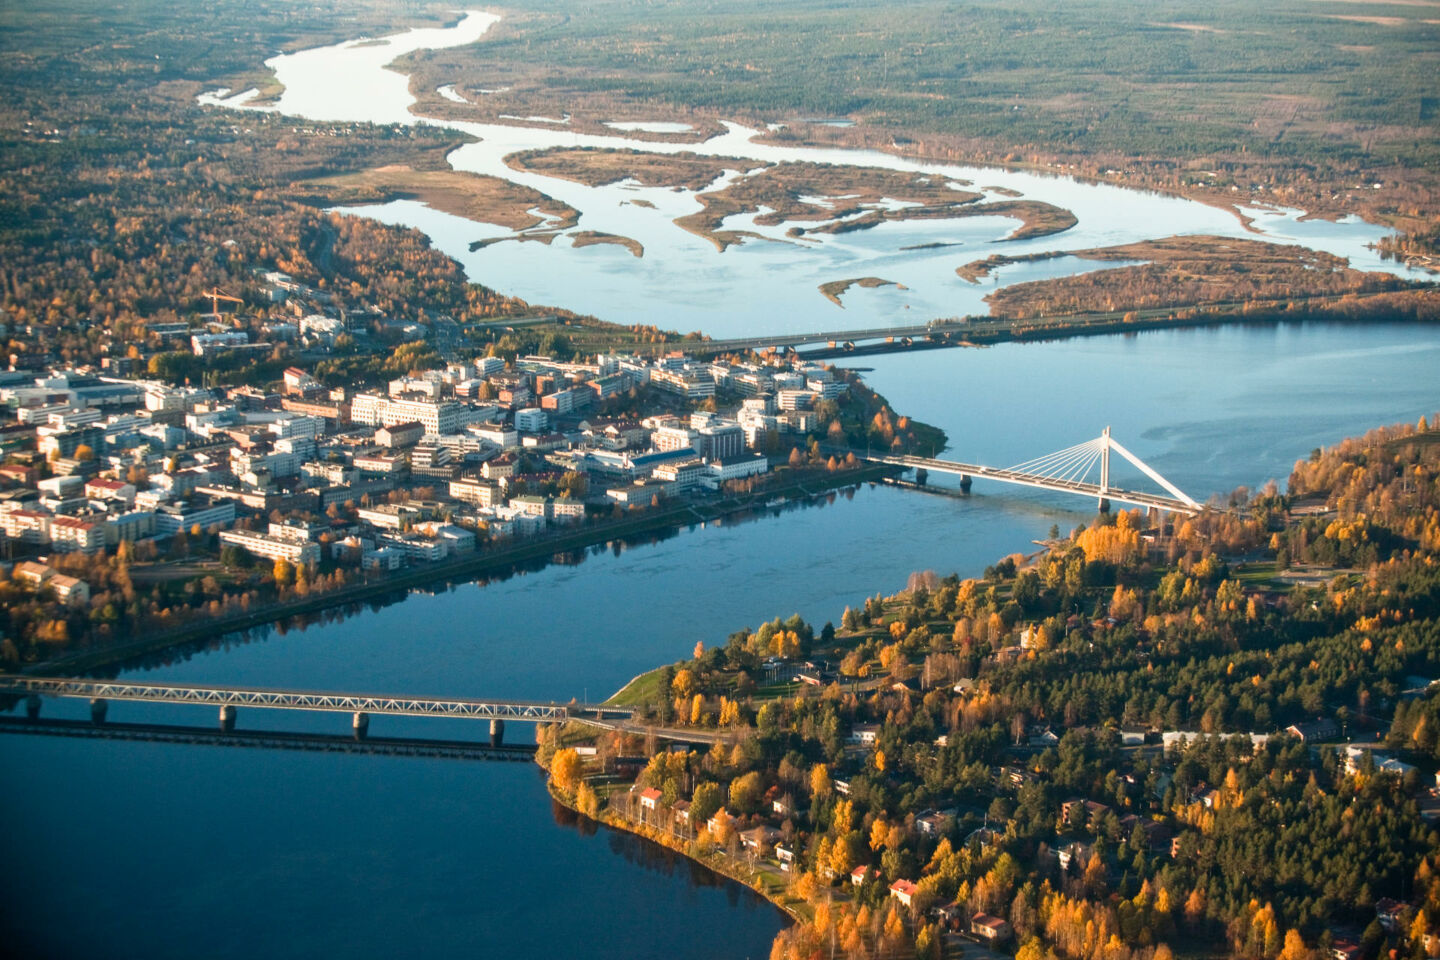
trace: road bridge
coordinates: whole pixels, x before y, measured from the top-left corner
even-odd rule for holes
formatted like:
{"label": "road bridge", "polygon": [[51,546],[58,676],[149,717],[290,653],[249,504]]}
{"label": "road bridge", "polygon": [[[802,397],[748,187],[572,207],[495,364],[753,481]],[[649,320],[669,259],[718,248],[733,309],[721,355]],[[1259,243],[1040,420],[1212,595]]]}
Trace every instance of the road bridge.
{"label": "road bridge", "polygon": [[[917,480],[932,471],[960,476],[962,489],[968,490],[974,478],[1093,497],[1104,511],[1114,502],[1190,515],[1198,513],[1201,508],[1199,504],[1112,438],[1107,426],[1100,437],[1008,468],[913,456],[865,455],[870,460],[917,471]],[[1167,496],[1115,487],[1110,481],[1110,457],[1113,450],[1166,490]],[[1098,482],[1088,479],[1098,466]]]}
{"label": "road bridge", "polygon": [[502,741],[505,721],[558,722],[573,720],[588,722],[629,719],[634,713],[627,708],[591,704],[492,699],[415,697],[184,684],[148,683],[117,680],[0,675],[0,694],[24,698],[28,715],[38,718],[42,696],[89,700],[94,722],[105,722],[109,701],[132,701],[217,706],[222,730],[233,730],[238,707],[350,714],[355,735],[365,736],[371,715],[464,718],[490,721],[490,741],[497,745]]}
{"label": "road bridge", "polygon": [[694,355],[716,355],[735,352],[774,350],[782,350],[818,343],[841,348],[853,348],[856,343],[867,341],[885,341],[908,345],[916,340],[925,339],[942,341],[960,338],[967,331],[981,329],[988,323],[1007,324],[1007,320],[974,320],[948,319],[913,325],[783,334],[690,342],[680,345],[686,353]]}

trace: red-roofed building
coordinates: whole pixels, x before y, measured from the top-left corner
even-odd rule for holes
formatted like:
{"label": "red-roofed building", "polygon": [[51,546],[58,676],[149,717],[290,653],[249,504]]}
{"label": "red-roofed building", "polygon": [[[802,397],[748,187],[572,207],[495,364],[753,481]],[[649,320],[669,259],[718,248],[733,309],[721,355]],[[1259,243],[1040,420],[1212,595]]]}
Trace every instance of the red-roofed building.
{"label": "red-roofed building", "polygon": [[875,868],[867,864],[858,865],[851,873],[850,878],[852,885],[859,886],[873,877],[879,877],[879,872]]}
{"label": "red-roofed building", "polygon": [[918,887],[910,881],[901,879],[893,882],[889,887],[891,896],[906,906],[911,906],[913,898],[918,891]]}
{"label": "red-roofed building", "polygon": [[87,481],[85,485],[85,497],[95,500],[115,500],[122,501],[128,505],[133,504],[136,494],[136,488],[131,484],[117,480],[96,478]]}
{"label": "red-roofed building", "polygon": [[52,547],[56,552],[81,552],[87,554],[99,553],[104,548],[104,531],[100,524],[66,516],[53,517],[50,523],[50,531]]}

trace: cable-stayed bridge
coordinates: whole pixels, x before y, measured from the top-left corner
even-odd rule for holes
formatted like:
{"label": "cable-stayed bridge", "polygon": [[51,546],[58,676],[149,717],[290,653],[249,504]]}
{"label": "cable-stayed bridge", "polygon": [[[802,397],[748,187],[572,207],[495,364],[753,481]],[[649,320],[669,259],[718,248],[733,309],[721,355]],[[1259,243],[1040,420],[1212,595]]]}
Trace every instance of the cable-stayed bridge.
{"label": "cable-stayed bridge", "polygon": [[[1093,497],[1103,511],[1112,502],[1193,515],[1202,509],[1198,503],[1116,441],[1107,426],[1098,438],[1006,468],[913,456],[866,455],[869,460],[915,470],[922,471],[959,475],[962,489],[968,490],[974,478]],[[1169,495],[1164,495],[1120,488],[1111,484],[1111,452],[1118,454],[1159,485]]]}

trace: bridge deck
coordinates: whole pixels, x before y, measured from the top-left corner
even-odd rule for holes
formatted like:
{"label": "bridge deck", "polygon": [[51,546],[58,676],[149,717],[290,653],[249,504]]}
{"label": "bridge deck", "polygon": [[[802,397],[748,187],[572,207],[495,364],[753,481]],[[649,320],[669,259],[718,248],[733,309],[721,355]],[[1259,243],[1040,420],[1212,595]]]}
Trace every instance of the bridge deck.
{"label": "bridge deck", "polygon": [[225,705],[294,710],[412,716],[430,716],[533,721],[561,721],[571,718],[583,719],[586,714],[630,715],[628,710],[588,704],[489,699],[406,697],[364,694],[113,681],[0,675],[0,693],[21,696],[33,695],[106,700]]}
{"label": "bridge deck", "polygon": [[875,461],[908,468],[980,478],[1043,489],[1074,493],[1144,507],[1149,507],[1193,515],[1199,511],[1194,506],[1176,498],[1110,487],[1103,488],[1097,484],[1081,481],[1060,479],[1018,472],[1012,470],[938,459],[909,456],[884,456],[869,458]]}

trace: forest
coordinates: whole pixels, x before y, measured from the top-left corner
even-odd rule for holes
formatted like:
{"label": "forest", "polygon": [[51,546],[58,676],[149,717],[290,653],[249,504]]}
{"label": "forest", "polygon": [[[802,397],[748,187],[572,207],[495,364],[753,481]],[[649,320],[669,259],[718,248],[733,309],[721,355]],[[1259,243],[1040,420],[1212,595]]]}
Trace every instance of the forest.
{"label": "forest", "polygon": [[[748,628],[635,686],[631,700],[662,723],[730,733],[709,749],[654,754],[635,785],[660,791],[664,813],[640,816],[626,782],[604,773],[614,757],[646,751],[617,734],[599,737],[595,761],[571,757],[576,730],[551,729],[541,747],[559,795],[591,815],[636,830],[758,886],[803,919],[775,941],[776,958],[909,956],[944,956],[948,930],[931,908],[952,904],[1007,919],[1024,960],[1168,960],[1181,947],[1270,960],[1318,957],[1343,940],[1366,956],[1424,957],[1440,916],[1440,835],[1420,811],[1439,758],[1440,688],[1414,678],[1440,678],[1440,435],[1423,419],[1345,441],[1296,464],[1286,490],[1244,491],[1157,530],[1124,512],[1051,537],[1040,553],[1001,559],[976,580],[917,572],[904,592],[865,599],[819,630],[795,616]],[[1353,762],[1333,744],[1305,742],[1284,731],[1312,720],[1333,720],[1343,736],[1373,742],[1409,767],[1386,773],[1373,753]],[[766,679],[767,657],[834,665],[835,678],[819,687]],[[739,840],[767,824],[795,859],[787,870]],[[1399,924],[1380,924],[1375,905],[1386,897],[1401,903]],[[1319,585],[1285,580],[1291,570],[1320,570]],[[896,879],[914,884],[908,906],[889,893]],[[1147,744],[1121,740],[1121,730],[1143,732]],[[674,820],[681,800],[688,804],[688,828]],[[858,865],[871,871],[862,884],[848,879]],[[1161,747],[1162,730],[1187,734]]]}

